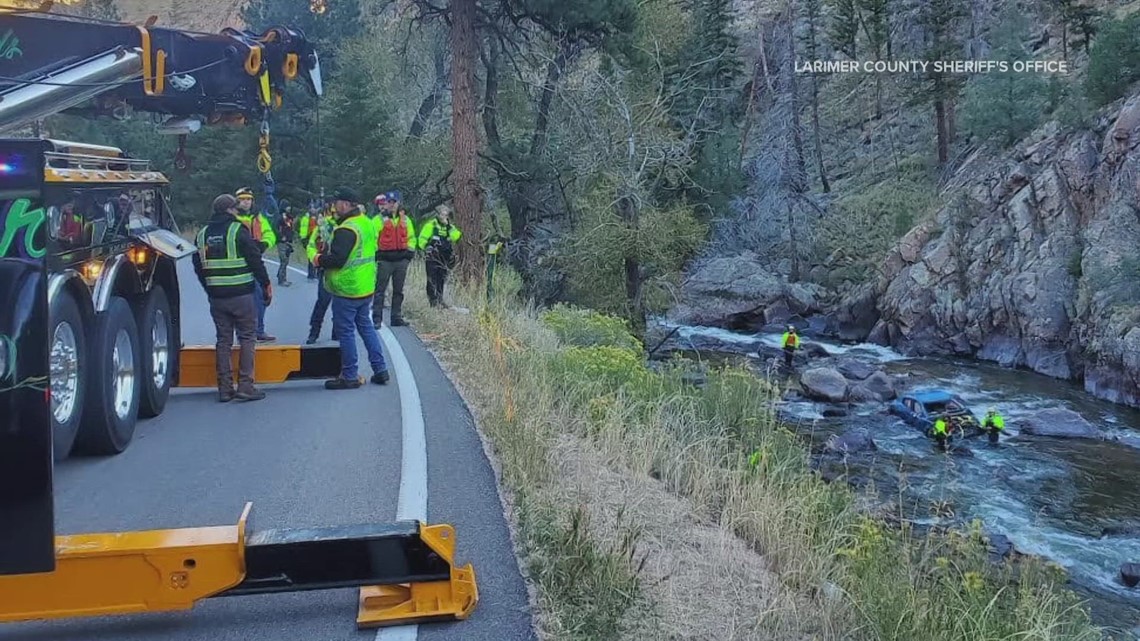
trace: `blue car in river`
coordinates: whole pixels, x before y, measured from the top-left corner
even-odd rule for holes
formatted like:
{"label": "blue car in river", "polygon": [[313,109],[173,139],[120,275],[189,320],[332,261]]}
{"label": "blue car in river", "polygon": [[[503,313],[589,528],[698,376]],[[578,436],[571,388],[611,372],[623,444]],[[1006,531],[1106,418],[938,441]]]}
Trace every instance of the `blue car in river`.
{"label": "blue car in river", "polygon": [[890,412],[899,416],[907,423],[929,437],[935,421],[939,418],[945,419],[952,436],[959,438],[977,436],[985,433],[978,418],[974,415],[961,398],[945,390],[929,389],[915,391],[902,395],[890,405]]}

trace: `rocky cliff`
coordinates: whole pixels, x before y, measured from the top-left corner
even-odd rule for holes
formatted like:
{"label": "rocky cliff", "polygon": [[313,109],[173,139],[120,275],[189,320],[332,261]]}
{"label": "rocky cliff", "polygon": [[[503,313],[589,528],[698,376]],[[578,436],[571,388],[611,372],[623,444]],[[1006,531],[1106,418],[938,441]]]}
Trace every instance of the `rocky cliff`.
{"label": "rocky cliff", "polygon": [[914,228],[889,252],[877,281],[848,294],[833,317],[833,330],[846,339],[866,339],[913,354],[956,353],[1080,382],[1097,397],[1140,407],[1140,255],[1140,97],[1139,93],[1102,118],[1094,129],[1071,131],[1050,124],[1005,158],[983,162],[980,157],[964,163],[945,192],[945,205],[933,217]]}

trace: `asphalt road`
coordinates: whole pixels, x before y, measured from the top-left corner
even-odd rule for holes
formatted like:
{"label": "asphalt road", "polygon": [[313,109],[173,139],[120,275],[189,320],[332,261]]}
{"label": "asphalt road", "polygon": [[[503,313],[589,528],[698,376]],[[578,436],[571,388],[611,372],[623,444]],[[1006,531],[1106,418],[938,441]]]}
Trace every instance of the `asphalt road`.
{"label": "asphalt road", "polygon": [[[59,641],[137,640],[202,641],[279,641],[400,640],[528,641],[536,638],[526,592],[501,509],[497,485],[465,405],[432,356],[409,327],[386,331],[385,352],[395,383],[347,391],[326,391],[319,380],[266,387],[267,399],[253,403],[217,404],[214,390],[175,390],[162,417],[140,422],[132,447],[117,457],[67,460],[58,466],[56,478],[57,527],[60,534],[234,524],[245,502],[253,501],[253,530],[385,522],[426,510],[429,523],[452,523],[457,529],[457,563],[474,562],[481,600],[468,621],[394,628],[379,632],[355,630],[356,590],[211,599],[186,612],[39,623],[0,625],[0,639]],[[265,322],[280,344],[302,344],[317,285],[293,271],[291,288],[277,287]],[[180,266],[185,345],[214,343],[205,297],[186,259]],[[416,496],[416,469],[426,455],[426,500]],[[329,338],[331,311],[321,335]],[[371,374],[366,358],[362,359],[362,374]],[[399,360],[411,368],[395,367]]]}

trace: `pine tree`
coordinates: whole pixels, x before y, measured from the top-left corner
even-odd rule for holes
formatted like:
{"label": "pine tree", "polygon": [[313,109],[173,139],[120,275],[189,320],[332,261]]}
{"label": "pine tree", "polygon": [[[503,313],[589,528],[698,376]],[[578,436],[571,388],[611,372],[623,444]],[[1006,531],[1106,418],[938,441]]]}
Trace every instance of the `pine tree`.
{"label": "pine tree", "polygon": [[861,20],[859,5],[859,0],[828,0],[831,16],[828,34],[831,46],[836,50],[854,59],[857,53],[857,41]]}
{"label": "pine tree", "polygon": [[953,133],[949,119],[953,104],[960,92],[964,81],[963,77],[949,73],[938,65],[939,62],[961,59],[962,47],[955,34],[956,24],[965,14],[959,0],[928,0],[918,16],[925,33],[926,43],[924,58],[928,63],[926,72],[919,85],[914,97],[915,102],[932,104],[934,110],[937,145],[937,157],[940,165],[949,161],[949,149]]}
{"label": "pine tree", "polygon": [[1070,14],[1070,18],[1073,30],[1081,36],[1077,44],[1085,49],[1086,54],[1090,52],[1091,43],[1098,30],[1097,24],[1103,18],[1103,13],[1097,8],[1085,5],[1077,5],[1072,10]]}
{"label": "pine tree", "polygon": [[[811,78],[812,100],[812,129],[818,175],[821,183],[821,188],[824,193],[830,192],[830,187],[823,159],[821,128],[819,114],[819,79],[818,74],[813,73]],[[805,39],[805,49],[809,60],[817,60],[819,54],[818,27],[821,17],[821,11],[820,0],[804,0],[802,6],[808,29]]]}
{"label": "pine tree", "polygon": [[[964,123],[969,131],[980,140],[995,140],[1004,146],[1011,145],[1032,131],[1040,121],[1046,107],[1049,85],[1040,75],[1019,73],[1011,69],[1004,72],[981,74],[972,79],[966,90],[963,106]],[[1028,23],[1015,11],[1006,11],[998,21],[1004,28],[994,36],[994,58],[1011,62],[1028,60],[1029,56],[1022,44],[1028,36]]]}
{"label": "pine tree", "polygon": [[892,9],[890,0],[858,0],[858,5],[862,18],[861,22],[867,43],[876,59],[891,59],[892,51],[890,35],[890,13]]}

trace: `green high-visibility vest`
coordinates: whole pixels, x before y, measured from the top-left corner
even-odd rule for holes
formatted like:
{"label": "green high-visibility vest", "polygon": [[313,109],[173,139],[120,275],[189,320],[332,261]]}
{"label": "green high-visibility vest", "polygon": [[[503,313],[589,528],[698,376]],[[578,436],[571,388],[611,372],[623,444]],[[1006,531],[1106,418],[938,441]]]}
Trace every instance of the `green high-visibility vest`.
{"label": "green high-visibility vest", "polygon": [[361,215],[354,215],[341,223],[336,229],[350,229],[356,236],[353,248],[344,267],[327,269],[325,273],[325,287],[332,295],[347,298],[362,298],[373,295],[375,291],[377,274],[376,256],[377,246],[377,228],[370,220]]}
{"label": "green high-visibility vest", "polygon": [[198,234],[197,243],[202,260],[206,285],[212,287],[237,286],[254,282],[254,276],[246,260],[238,253],[236,239],[242,227],[242,223],[236,221],[228,225],[226,235],[226,253],[224,257],[210,257],[206,240],[208,226],[203,228]]}

